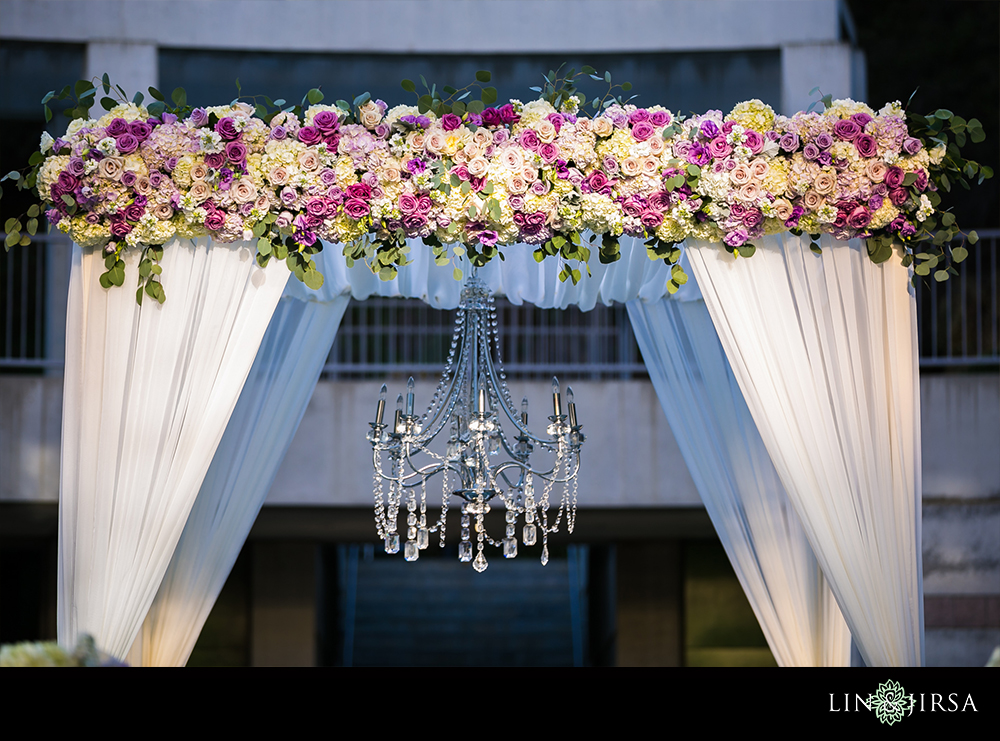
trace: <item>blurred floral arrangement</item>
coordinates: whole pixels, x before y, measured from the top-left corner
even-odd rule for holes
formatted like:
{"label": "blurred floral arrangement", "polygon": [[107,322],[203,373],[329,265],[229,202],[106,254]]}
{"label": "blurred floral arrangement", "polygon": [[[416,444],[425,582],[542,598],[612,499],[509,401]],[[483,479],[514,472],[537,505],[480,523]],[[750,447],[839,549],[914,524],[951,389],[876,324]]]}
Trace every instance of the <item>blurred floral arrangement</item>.
{"label": "blurred floral arrangement", "polygon": [[[883,262],[897,249],[916,274],[947,280],[978,235],[962,233],[940,196],[954,185],[992,177],[992,169],[962,157],[961,146],[985,139],[981,124],[942,110],[920,117],[891,102],[877,111],[862,103],[825,97],[809,110],[785,118],[757,99],[739,103],[727,114],[715,110],[685,118],[661,106],[639,107],[621,96],[632,88],[586,66],[579,71],[550,70],[535,100],[499,102],[488,71],[477,72],[476,81],[462,89],[424,84],[415,105],[390,106],[365,94],[328,106],[320,89],[310,90],[298,106],[262,97],[206,108],[189,106],[184,89],[174,90],[170,101],[152,87],[148,106],[140,93],[131,101],[107,79],[80,82],[42,100],[49,120],[51,100],[75,99],[66,133],[55,139],[45,133],[26,170],[4,176],[37,193],[41,203],[6,224],[6,246],[29,243],[42,217],[82,246],[106,251],[105,288],[125,283],[124,249],[142,249],[137,296],[165,300],[158,263],[167,240],[208,236],[220,242],[255,241],[259,265],[278,258],[306,285],[319,288],[323,279],[311,257],[327,242],[342,245],[349,264],[361,260],[386,280],[409,261],[412,240],[421,239],[441,266],[465,256],[477,267],[502,254],[504,245],[533,244],[537,261],[553,256],[561,261],[560,279],[578,281],[595,248],[602,263],[619,260],[619,236],[644,237],[649,256],[672,265],[671,292],[687,280],[678,262],[684,239],[715,241],[732,253],[749,258],[759,237],[782,232],[865,240],[872,261]],[[606,95],[588,102],[575,86],[581,75],[608,84]],[[103,116],[89,115],[100,87]],[[416,94],[416,83],[404,79],[402,89]]]}
{"label": "blurred floral arrangement", "polygon": [[97,650],[93,637],[84,634],[79,639],[74,650],[70,651],[60,646],[55,642],[25,642],[0,646],[0,667],[123,667],[127,665]]}

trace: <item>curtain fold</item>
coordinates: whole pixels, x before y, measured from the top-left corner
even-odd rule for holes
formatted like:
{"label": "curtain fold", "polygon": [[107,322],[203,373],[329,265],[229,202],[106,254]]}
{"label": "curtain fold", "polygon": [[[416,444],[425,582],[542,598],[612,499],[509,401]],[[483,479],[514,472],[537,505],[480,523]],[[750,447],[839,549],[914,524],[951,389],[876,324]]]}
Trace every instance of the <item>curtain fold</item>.
{"label": "curtain fold", "polygon": [[[165,246],[162,264],[167,301],[161,305],[147,298],[139,307],[133,291],[125,287],[106,290],[99,284],[105,261],[101,251],[75,247],[68,300],[61,460],[57,623],[59,643],[73,646],[79,633],[91,633],[98,646],[119,658],[124,657],[140,629],[251,366],[262,337],[288,277],[287,267],[274,263],[262,270],[253,260],[253,247],[241,243],[222,245],[205,240],[175,240]],[[139,250],[126,251],[126,276],[138,275]]]}
{"label": "curtain fold", "polygon": [[[779,666],[848,666],[850,662],[850,634],[799,522],[787,498],[734,377],[703,300],[662,299],[654,302],[632,301],[627,304],[632,326],[653,384],[684,459],[732,565]],[[681,292],[689,292],[690,283]]]}
{"label": "curtain fold", "polygon": [[869,666],[910,666],[923,664],[923,607],[921,553],[921,473],[918,369],[915,306],[906,271],[897,256],[880,265],[872,264],[861,242],[840,243],[824,235],[819,256],[810,251],[808,239],[789,234],[766,237],[750,259],[735,259],[720,246],[696,241],[687,243],[688,259],[752,416],[861,653]]}
{"label": "curtain fold", "polygon": [[[329,281],[318,291],[309,290],[292,277],[271,320],[253,366],[143,626],[139,650],[133,652],[133,662],[148,666],[184,666],[263,504],[309,402],[351,296],[337,293]],[[316,257],[320,271],[327,269],[323,254]]]}

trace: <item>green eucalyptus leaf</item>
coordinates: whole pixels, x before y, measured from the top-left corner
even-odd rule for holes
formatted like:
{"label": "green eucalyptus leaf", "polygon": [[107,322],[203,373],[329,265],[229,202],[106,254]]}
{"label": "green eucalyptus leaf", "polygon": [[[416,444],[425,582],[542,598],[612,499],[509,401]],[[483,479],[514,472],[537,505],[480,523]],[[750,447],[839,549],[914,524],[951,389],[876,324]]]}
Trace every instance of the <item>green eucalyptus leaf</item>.
{"label": "green eucalyptus leaf", "polygon": [[105,272],[100,275],[99,280],[101,286],[106,289],[110,289],[113,284],[110,278],[110,272]]}
{"label": "green eucalyptus leaf", "polygon": [[946,281],[949,277],[949,273],[945,270],[938,270],[934,272],[934,277],[935,281],[940,282]]}
{"label": "green eucalyptus leaf", "polygon": [[316,105],[320,103],[324,98],[323,92],[317,88],[312,88],[307,92],[306,97],[307,101],[312,105]]}
{"label": "green eucalyptus leaf", "polygon": [[105,96],[101,98],[100,103],[102,107],[107,111],[111,111],[118,104],[116,100],[110,97]]}
{"label": "green eucalyptus leaf", "polygon": [[181,87],[176,87],[170,96],[175,108],[182,108],[186,106],[187,102],[187,95],[185,89]]}
{"label": "green eucalyptus leaf", "polygon": [[415,83],[411,80],[407,79],[403,79],[401,82],[401,86],[403,90],[407,92],[414,93],[416,89]]}
{"label": "green eucalyptus leaf", "polygon": [[955,215],[950,212],[945,212],[941,214],[941,223],[945,226],[950,226],[955,223]]}
{"label": "green eucalyptus leaf", "polygon": [[979,240],[979,235],[975,230],[971,230],[968,235],[968,240],[969,244],[976,244]]}
{"label": "green eucalyptus leaf", "polygon": [[476,80],[480,82],[490,82],[492,76],[490,71],[485,70],[481,70],[476,72]]}
{"label": "green eucalyptus leaf", "polygon": [[40,208],[38,204],[32,204],[27,211],[27,216],[30,218],[34,218],[40,216]]}
{"label": "green eucalyptus leaf", "polygon": [[482,90],[481,96],[482,102],[486,105],[491,105],[497,101],[498,97],[498,93],[496,87],[487,87]]}
{"label": "green eucalyptus leaf", "polygon": [[951,253],[953,261],[957,263],[963,262],[968,256],[968,250],[962,246],[958,246],[951,249]]}
{"label": "green eucalyptus leaf", "polygon": [[304,272],[304,282],[307,287],[313,290],[317,290],[323,286],[324,282],[324,276],[317,270],[314,268]]}

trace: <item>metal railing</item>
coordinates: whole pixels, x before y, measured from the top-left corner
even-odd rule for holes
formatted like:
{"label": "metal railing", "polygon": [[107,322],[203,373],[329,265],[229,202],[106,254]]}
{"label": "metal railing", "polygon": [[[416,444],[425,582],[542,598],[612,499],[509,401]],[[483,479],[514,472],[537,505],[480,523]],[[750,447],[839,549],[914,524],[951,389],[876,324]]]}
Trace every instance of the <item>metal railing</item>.
{"label": "metal railing", "polygon": [[[509,374],[524,378],[544,378],[554,374],[595,379],[645,378],[646,373],[624,306],[597,306],[593,311],[539,309],[530,305],[514,306],[504,299],[498,299],[502,359]],[[991,368],[1000,366],[1000,229],[980,231],[980,241],[958,267],[960,275],[940,284],[927,277],[916,282],[920,360],[922,368]],[[442,369],[454,327],[454,311],[438,311],[417,300],[371,299],[350,304],[324,369],[327,378],[369,378],[399,373],[438,374]],[[60,281],[49,261],[48,245],[66,246],[66,237],[58,233],[36,237],[33,247],[0,251],[0,372],[29,373],[61,368],[62,359],[46,354],[47,336],[62,318],[51,311],[46,295]]]}
{"label": "metal railing", "polygon": [[929,276],[916,282],[916,298],[918,317],[918,336],[921,366],[926,368],[963,366],[971,368],[1000,365],[1000,229],[979,231],[980,243],[970,247],[968,258],[956,267],[959,275],[940,283]]}

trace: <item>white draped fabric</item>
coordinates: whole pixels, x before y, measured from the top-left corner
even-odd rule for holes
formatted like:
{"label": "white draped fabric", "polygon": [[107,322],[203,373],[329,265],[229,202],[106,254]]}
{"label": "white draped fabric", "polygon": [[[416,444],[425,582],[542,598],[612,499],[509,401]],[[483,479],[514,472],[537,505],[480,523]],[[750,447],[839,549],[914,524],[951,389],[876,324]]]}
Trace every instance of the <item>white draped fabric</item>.
{"label": "white draped fabric", "polygon": [[717,244],[688,243],[688,258],[746,402],[862,655],[869,666],[910,666],[923,664],[923,631],[921,551],[921,478],[919,398],[915,309],[906,271],[896,256],[881,265],[873,265],[860,242],[842,244],[824,236],[821,256],[810,252],[808,239],[789,235],[766,237],[751,259],[735,259]]}
{"label": "white draped fabric", "polygon": [[850,633],[782,487],[731,370],[707,310],[691,280],[675,298],[648,302],[636,300],[628,303],[629,316],[650,377],[693,480],[779,666],[848,666],[850,662]]}
{"label": "white draped fabric", "polygon": [[[255,265],[252,246],[215,244],[205,240],[177,240],[165,246],[162,263],[166,301],[162,306],[148,298],[137,307],[134,288],[103,289],[98,280],[105,267],[102,252],[75,247],[68,300],[63,410],[58,577],[58,641],[63,645],[75,645],[78,634],[90,633],[100,647],[120,659],[128,651],[152,602],[287,279],[287,267],[274,263],[264,270]],[[138,250],[125,254],[127,283],[138,275]]]}
{"label": "white draped fabric", "polygon": [[[621,260],[607,265],[598,263],[596,248],[592,254],[591,277],[583,267],[583,278],[575,285],[570,281],[561,282],[558,278],[561,267],[554,257],[537,264],[532,255],[534,247],[527,245],[515,245],[503,248],[505,260],[495,259],[479,270],[478,275],[496,295],[503,295],[515,304],[530,303],[542,308],[565,308],[572,305],[586,311],[592,309],[598,301],[606,305],[638,298],[653,300],[666,294],[671,272],[663,262],[650,260],[641,239],[621,238]],[[360,300],[373,296],[419,298],[435,308],[449,309],[457,307],[463,283],[453,279],[453,265],[437,266],[429,249],[416,243],[408,256],[412,263],[400,269],[397,278],[384,282],[361,262],[348,269],[343,257],[327,260],[326,283]],[[327,246],[325,250],[342,254],[338,246]],[[467,275],[471,268],[466,260],[464,269]]]}
{"label": "white draped fabric", "polygon": [[[133,653],[134,662],[147,666],[185,666],[205,622],[235,562],[264,501],[306,409],[351,296],[333,291],[329,281],[318,291],[309,290],[292,277],[273,316],[238,403],[210,467],[153,604],[143,626],[140,654]],[[326,272],[326,253],[316,257],[321,271]]]}

